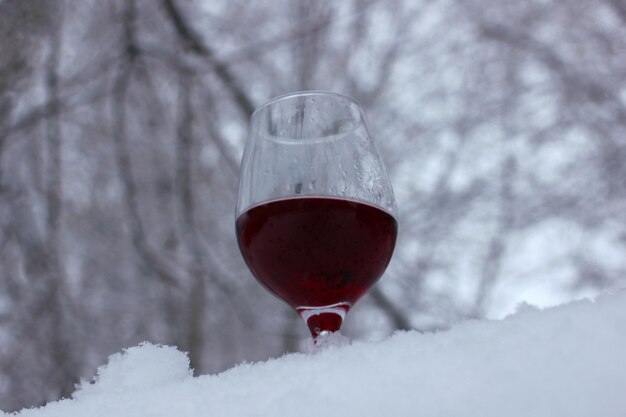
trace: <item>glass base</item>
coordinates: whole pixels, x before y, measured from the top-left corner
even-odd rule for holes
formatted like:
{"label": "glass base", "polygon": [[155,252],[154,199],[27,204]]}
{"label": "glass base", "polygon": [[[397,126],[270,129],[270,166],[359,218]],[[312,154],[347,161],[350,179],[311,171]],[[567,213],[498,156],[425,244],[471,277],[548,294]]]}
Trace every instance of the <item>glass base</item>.
{"label": "glass base", "polygon": [[334,332],[339,331],[346,314],[351,306],[349,303],[338,303],[333,305],[313,307],[306,306],[296,308],[297,311],[303,319],[308,327],[314,339],[316,339],[320,336]]}
{"label": "glass base", "polygon": [[322,331],[317,337],[313,339],[309,339],[306,348],[306,352],[310,354],[314,354],[322,352],[332,348],[338,348],[350,345],[352,341],[347,337],[343,335],[338,331],[334,332]]}

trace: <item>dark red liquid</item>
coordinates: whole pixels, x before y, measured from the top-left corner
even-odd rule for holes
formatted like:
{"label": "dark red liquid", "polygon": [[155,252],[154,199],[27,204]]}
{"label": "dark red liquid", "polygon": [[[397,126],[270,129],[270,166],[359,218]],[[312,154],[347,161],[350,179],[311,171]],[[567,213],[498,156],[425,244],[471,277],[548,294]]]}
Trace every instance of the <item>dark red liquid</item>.
{"label": "dark red liquid", "polygon": [[[298,197],[272,201],[252,207],[241,215],[236,222],[239,245],[244,258],[255,277],[271,292],[299,310],[303,307],[321,307],[342,303],[346,312],[380,277],[389,263],[395,244],[397,232],[397,224],[393,216],[380,208],[352,200],[323,197]],[[314,335],[321,330],[337,331],[341,323],[333,314],[311,316],[308,322]]]}

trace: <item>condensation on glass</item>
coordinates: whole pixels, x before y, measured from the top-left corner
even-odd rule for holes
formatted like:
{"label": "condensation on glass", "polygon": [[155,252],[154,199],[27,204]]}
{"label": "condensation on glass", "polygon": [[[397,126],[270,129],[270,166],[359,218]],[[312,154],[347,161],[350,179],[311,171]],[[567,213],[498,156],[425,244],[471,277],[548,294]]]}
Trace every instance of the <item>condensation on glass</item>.
{"label": "condensation on glass", "polygon": [[248,139],[243,157],[236,216],[252,206],[266,201],[299,195],[306,196],[331,196],[357,200],[373,204],[395,215],[396,208],[392,190],[376,144],[369,135],[366,118],[358,104],[350,97],[335,93],[314,91],[290,94],[273,99],[255,111],[251,118]]}

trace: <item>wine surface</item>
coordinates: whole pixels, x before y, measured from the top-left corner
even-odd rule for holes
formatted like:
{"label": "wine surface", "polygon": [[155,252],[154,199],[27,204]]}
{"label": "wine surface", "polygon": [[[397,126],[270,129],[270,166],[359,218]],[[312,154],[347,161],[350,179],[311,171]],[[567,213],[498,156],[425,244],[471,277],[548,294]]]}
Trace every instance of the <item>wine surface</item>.
{"label": "wine surface", "polygon": [[295,308],[320,307],[341,304],[346,310],[358,300],[380,277],[389,263],[396,242],[397,224],[393,216],[381,208],[358,201],[328,197],[310,197],[306,196],[274,200],[254,206],[240,215],[236,222],[237,235],[240,248],[246,262],[256,279],[271,292]]}

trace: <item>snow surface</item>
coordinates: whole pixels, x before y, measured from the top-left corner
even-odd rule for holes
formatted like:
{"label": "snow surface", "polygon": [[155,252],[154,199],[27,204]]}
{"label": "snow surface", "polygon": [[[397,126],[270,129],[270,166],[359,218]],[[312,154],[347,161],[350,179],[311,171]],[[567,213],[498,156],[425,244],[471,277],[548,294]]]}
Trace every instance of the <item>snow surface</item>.
{"label": "snow surface", "polygon": [[171,347],[143,344],[110,357],[108,364],[99,369],[95,382],[81,384],[72,398],[52,403],[38,409],[23,410],[16,415],[23,417],[128,416],[168,417],[173,416],[403,416],[534,416],[605,416],[626,416],[626,290],[591,301],[583,301],[541,311],[529,306],[522,306],[516,314],[501,321],[472,321],[459,324],[449,331],[432,334],[402,332],[380,342],[353,342],[350,346],[332,347],[315,354],[292,354],[262,363],[240,365],[221,374],[193,377],[185,354]]}

